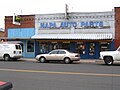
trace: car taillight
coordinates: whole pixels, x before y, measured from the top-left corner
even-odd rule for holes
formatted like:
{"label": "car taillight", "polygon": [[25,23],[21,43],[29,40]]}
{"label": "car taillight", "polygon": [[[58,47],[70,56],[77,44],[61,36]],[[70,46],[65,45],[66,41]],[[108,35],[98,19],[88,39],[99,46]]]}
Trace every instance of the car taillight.
{"label": "car taillight", "polygon": [[75,55],[75,57],[79,57],[79,55]]}

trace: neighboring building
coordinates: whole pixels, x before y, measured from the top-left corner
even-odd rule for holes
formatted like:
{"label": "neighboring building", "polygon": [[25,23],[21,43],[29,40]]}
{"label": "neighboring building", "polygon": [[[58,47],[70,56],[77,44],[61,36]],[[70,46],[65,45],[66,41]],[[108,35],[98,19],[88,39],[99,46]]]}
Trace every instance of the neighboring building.
{"label": "neighboring building", "polygon": [[6,35],[8,38],[8,40],[15,41],[19,41],[23,42],[21,44],[23,47],[23,57],[35,57],[35,53],[36,55],[35,51],[36,51],[34,47],[35,47],[35,43],[33,39],[32,41],[31,38],[35,33],[35,16],[33,15],[21,15],[21,25],[17,25],[13,24],[13,16],[5,16],[5,27]]}
{"label": "neighboring building", "polygon": [[3,28],[0,28],[0,42],[6,41],[4,40],[8,37],[5,37],[5,33]]}
{"label": "neighboring building", "polygon": [[115,7],[115,48],[117,49],[118,46],[120,46],[120,7]]}
{"label": "neighboring building", "polygon": [[[120,18],[118,14],[120,14],[120,9],[118,6],[115,10],[107,12],[89,12],[85,13],[79,12],[69,12],[68,14],[68,18],[66,19],[64,13],[50,14],[46,14],[26,15],[21,15],[21,25],[13,25],[12,20],[13,16],[6,16],[5,19],[5,26],[6,36],[8,36],[8,40],[18,40],[22,42],[23,50],[23,56],[26,57],[34,57],[39,53],[46,53],[52,50],[53,49],[59,48],[63,48],[69,50],[73,52],[79,52],[81,56],[81,58],[85,58],[90,59],[90,58],[94,59],[99,58],[99,53],[100,51],[109,50],[114,50],[120,43],[118,44],[115,42],[120,41],[120,36],[116,34],[120,33],[119,28],[120,30],[120,26],[118,21]],[[117,31],[115,30],[116,28],[117,26]]]}
{"label": "neighboring building", "polygon": [[0,37],[4,37],[5,33],[4,31],[0,31]]}

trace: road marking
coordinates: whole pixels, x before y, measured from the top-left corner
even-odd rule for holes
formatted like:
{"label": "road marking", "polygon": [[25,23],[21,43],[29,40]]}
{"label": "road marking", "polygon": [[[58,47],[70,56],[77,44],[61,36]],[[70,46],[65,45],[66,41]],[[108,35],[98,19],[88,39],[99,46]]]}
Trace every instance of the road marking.
{"label": "road marking", "polygon": [[73,72],[61,72],[53,71],[49,71],[45,70],[47,71],[43,70],[27,70],[13,69],[0,69],[0,71],[7,71],[20,72],[29,72],[34,73],[32,72],[37,73],[42,73],[53,74],[57,74],[70,75],[78,75],[91,76],[106,76],[109,77],[107,76],[112,77],[120,77],[120,74],[103,74],[91,73],[87,73]]}

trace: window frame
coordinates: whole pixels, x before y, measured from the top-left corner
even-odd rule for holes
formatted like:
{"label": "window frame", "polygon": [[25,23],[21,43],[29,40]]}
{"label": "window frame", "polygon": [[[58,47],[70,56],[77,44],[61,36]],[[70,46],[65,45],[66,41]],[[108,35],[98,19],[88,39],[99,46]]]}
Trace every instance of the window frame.
{"label": "window frame", "polygon": [[[31,40],[27,40],[26,43],[26,52],[29,53],[34,53],[35,51],[35,41]],[[33,44],[33,51],[28,51],[28,42],[32,42]]]}

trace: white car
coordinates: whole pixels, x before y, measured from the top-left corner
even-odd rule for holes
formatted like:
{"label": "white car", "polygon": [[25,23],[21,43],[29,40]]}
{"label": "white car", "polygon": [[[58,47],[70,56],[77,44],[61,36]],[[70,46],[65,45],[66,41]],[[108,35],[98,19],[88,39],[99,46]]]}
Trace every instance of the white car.
{"label": "white car", "polygon": [[77,53],[72,53],[66,50],[62,49],[55,49],[57,50],[53,50],[47,54],[41,54],[36,56],[36,60],[37,60],[42,63],[49,61],[52,61],[50,60],[55,61],[64,61],[64,63],[72,63],[74,61],[79,61],[80,59],[80,55]]}

